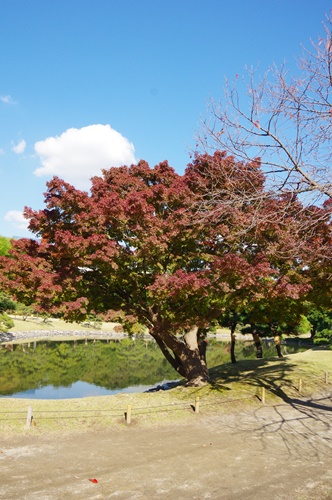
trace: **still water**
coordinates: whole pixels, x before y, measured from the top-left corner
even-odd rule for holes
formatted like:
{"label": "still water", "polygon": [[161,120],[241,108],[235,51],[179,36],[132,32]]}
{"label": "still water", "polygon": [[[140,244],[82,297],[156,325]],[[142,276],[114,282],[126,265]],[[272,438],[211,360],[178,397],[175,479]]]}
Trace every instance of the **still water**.
{"label": "still water", "polygon": [[[156,386],[146,385],[140,385],[130,386],[123,389],[109,389],[82,381],[77,381],[66,387],[55,387],[51,385],[47,385],[47,386],[16,393],[9,396],[12,398],[44,399],[64,399],[88,397],[98,396],[113,395],[121,393],[140,393],[156,389],[160,384]],[[161,385],[167,384],[167,381],[163,381]],[[0,395],[0,397],[5,397],[7,396]]]}
{"label": "still water", "polygon": [[[156,344],[151,341],[125,339],[121,341],[93,340],[87,342],[76,340],[63,342],[49,341],[11,345],[0,345],[0,397],[39,399],[56,399],[77,398],[117,394],[123,392],[143,392],[164,384],[169,384],[180,377],[164,358]],[[229,344],[225,342],[209,341],[207,360],[210,368],[230,361]],[[238,342],[236,349],[237,360],[255,358],[255,349],[251,342]],[[275,350],[271,343],[266,343],[263,349],[264,357],[276,356]],[[284,346],[284,354],[298,351],[298,347]]]}

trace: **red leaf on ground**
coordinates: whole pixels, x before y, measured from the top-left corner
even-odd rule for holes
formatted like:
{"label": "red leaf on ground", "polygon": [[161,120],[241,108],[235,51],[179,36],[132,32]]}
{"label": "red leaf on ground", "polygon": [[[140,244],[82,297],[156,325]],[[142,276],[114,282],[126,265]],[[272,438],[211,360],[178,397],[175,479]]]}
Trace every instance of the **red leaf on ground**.
{"label": "red leaf on ground", "polygon": [[96,478],[92,478],[88,480],[93,483],[98,483],[98,480]]}

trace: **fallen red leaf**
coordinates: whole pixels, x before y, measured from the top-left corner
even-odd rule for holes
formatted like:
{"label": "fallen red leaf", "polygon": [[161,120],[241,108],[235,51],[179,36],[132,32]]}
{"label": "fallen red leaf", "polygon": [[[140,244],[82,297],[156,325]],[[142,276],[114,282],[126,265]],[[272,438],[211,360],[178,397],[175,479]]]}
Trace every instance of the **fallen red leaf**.
{"label": "fallen red leaf", "polygon": [[91,481],[93,483],[98,483],[98,480],[96,478],[92,478],[88,480]]}

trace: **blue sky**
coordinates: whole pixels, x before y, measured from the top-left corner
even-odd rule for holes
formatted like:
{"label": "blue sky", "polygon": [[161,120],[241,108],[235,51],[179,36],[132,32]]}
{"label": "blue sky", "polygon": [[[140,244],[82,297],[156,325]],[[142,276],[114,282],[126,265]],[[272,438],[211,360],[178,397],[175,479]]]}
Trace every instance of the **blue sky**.
{"label": "blue sky", "polygon": [[90,176],[99,174],[100,169],[134,162],[142,158],[153,165],[166,159],[181,174],[190,160],[189,153],[195,146],[195,135],[210,98],[221,98],[225,77],[234,78],[243,74],[245,65],[258,65],[262,73],[271,64],[286,61],[292,71],[296,71],[295,57],[301,55],[301,43],[307,46],[321,34],[324,15],[331,10],[331,2],[325,0],[54,0],[0,0],[0,11],[0,236],[28,236],[21,214],[25,205],[42,209],[46,181],[56,174],[80,188],[88,189]]}

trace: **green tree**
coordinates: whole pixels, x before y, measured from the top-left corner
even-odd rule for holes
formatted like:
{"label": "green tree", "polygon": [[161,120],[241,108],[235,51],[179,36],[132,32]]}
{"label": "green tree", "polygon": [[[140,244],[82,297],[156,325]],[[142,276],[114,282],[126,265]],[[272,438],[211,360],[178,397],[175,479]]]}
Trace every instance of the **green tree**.
{"label": "green tree", "polygon": [[[14,326],[14,324],[10,317],[5,313],[6,310],[11,309],[15,309],[15,303],[5,294],[0,292],[0,333],[6,332],[6,331]],[[0,256],[4,256],[8,255],[8,253],[11,247],[11,239],[0,235]]]}
{"label": "green tree", "polygon": [[320,338],[325,338],[329,340],[332,338],[332,312],[322,308],[318,308],[311,305],[307,313],[307,318],[310,323],[311,327],[311,339]]}
{"label": "green tree", "polygon": [[11,239],[0,235],[0,255],[2,255],[3,256],[8,254],[9,250],[11,247]]}
{"label": "green tree", "polygon": [[12,311],[16,309],[16,303],[12,300],[11,300],[9,296],[5,294],[0,292],[0,312]]}
{"label": "green tree", "polygon": [[219,325],[223,327],[228,327],[230,330],[231,346],[230,350],[231,358],[232,363],[236,363],[235,347],[236,345],[236,330],[245,320],[245,314],[241,313],[234,309],[228,307],[221,315],[218,319]]}
{"label": "green tree", "polygon": [[0,334],[6,332],[10,329],[14,327],[14,323],[13,321],[7,314],[3,313],[0,312]]}

